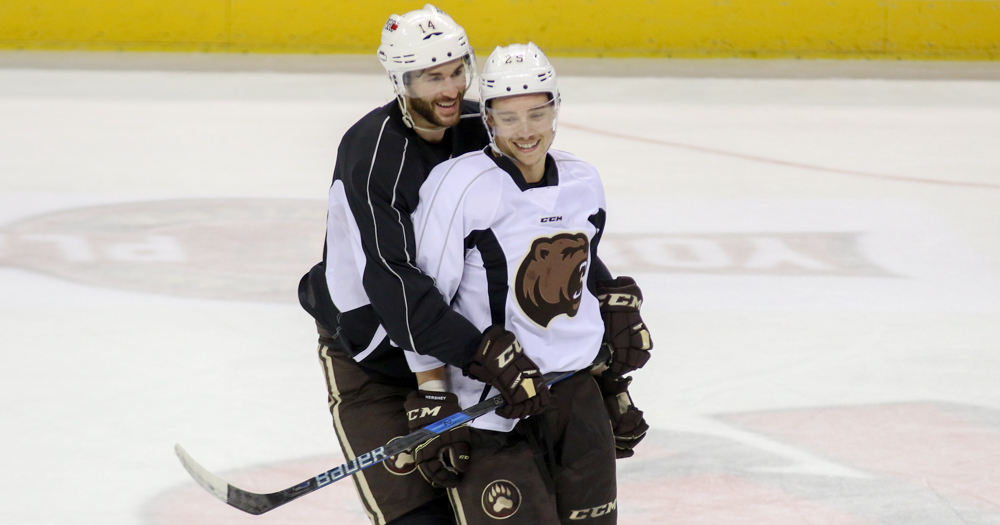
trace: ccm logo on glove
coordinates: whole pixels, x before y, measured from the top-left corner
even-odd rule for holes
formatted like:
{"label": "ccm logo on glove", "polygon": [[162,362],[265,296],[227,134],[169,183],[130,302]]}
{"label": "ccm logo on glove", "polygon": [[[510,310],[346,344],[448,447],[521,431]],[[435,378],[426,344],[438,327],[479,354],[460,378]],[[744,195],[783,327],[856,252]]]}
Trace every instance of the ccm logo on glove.
{"label": "ccm logo on glove", "polygon": [[600,296],[599,298],[601,306],[610,307],[622,307],[633,308],[639,310],[642,304],[642,299],[638,295],[614,293],[609,293]]}
{"label": "ccm logo on glove", "polygon": [[424,407],[407,411],[408,421],[413,421],[420,418],[431,417],[435,417],[439,415],[441,409],[440,405],[432,408]]}
{"label": "ccm logo on glove", "polygon": [[493,326],[485,331],[474,359],[465,373],[499,390],[505,404],[496,410],[497,415],[510,419],[517,419],[541,413],[549,401],[550,394],[537,366],[524,352],[514,334],[506,330],[501,326]]}
{"label": "ccm logo on glove", "polygon": [[512,345],[511,345],[498,356],[497,361],[498,368],[506,368],[517,354],[521,354],[523,351],[519,342],[515,340]]}

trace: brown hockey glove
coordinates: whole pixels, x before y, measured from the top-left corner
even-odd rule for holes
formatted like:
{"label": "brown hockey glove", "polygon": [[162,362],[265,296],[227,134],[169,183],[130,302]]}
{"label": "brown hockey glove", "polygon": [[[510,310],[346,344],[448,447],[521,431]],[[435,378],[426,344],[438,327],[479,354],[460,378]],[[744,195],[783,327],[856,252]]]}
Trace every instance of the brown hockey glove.
{"label": "brown hockey glove", "polygon": [[497,325],[487,330],[484,334],[473,362],[469,367],[468,374],[477,379],[493,386],[499,391],[506,404],[495,411],[497,414],[507,419],[517,419],[541,413],[549,401],[550,393],[537,366],[524,352],[514,334]]}
{"label": "brown hockey glove", "polygon": [[634,448],[645,436],[649,428],[643,417],[643,412],[634,406],[628,391],[628,387],[632,381],[631,377],[619,377],[608,371],[598,378],[614,434],[616,459],[630,458],[634,453]]}
{"label": "brown hockey glove", "polygon": [[[453,488],[457,486],[462,475],[467,469],[469,464],[471,436],[467,425],[462,425],[438,435],[414,448],[414,459],[421,474],[433,487]],[[454,393],[418,390],[410,393],[403,406],[407,414],[409,430],[414,431],[460,411],[457,397]]]}
{"label": "brown hockey glove", "polygon": [[649,333],[640,316],[640,309],[642,302],[642,293],[631,277],[619,277],[613,280],[601,280],[596,283],[601,314],[605,324],[605,341],[613,350],[613,357],[609,368],[615,374],[620,376],[643,367],[650,358],[650,350],[653,346]]}

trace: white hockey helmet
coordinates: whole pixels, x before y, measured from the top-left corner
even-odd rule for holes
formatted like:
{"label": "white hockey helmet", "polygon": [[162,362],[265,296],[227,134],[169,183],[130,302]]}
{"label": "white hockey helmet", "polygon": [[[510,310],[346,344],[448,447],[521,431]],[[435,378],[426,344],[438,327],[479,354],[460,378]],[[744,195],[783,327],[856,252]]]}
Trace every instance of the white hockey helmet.
{"label": "white hockey helmet", "polygon": [[499,151],[495,141],[497,130],[489,125],[488,118],[493,99],[510,96],[541,93],[549,94],[554,113],[551,123],[553,134],[556,129],[560,100],[555,69],[550,63],[545,55],[536,44],[530,42],[526,44],[513,44],[506,47],[497,47],[490,55],[480,76],[481,117],[488,130],[494,150]]}
{"label": "white hockey helmet", "polygon": [[443,11],[430,4],[426,4],[423,9],[413,11],[400,15],[391,15],[382,30],[381,43],[378,49],[378,57],[389,75],[400,103],[407,125],[413,126],[402,96],[416,97],[420,95],[407,91],[411,74],[461,58],[466,64],[464,79],[466,86],[472,85],[476,72],[475,58],[464,29]]}

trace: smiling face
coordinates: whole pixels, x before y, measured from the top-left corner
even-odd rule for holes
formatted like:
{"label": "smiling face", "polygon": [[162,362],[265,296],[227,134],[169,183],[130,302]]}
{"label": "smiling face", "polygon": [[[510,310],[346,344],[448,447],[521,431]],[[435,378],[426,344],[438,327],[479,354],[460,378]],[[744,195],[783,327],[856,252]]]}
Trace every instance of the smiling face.
{"label": "smiling face", "polygon": [[554,137],[554,125],[556,114],[554,102],[548,93],[534,93],[493,99],[488,112],[487,124],[494,130],[495,142],[500,151],[513,159],[529,183],[539,181],[544,173],[545,157]]}
{"label": "smiling face", "polygon": [[456,59],[437,66],[419,71],[407,73],[404,77],[407,91],[408,106],[412,110],[411,115],[416,126],[422,128],[447,128],[458,124],[461,117],[460,105],[468,86],[467,64],[464,59]]}

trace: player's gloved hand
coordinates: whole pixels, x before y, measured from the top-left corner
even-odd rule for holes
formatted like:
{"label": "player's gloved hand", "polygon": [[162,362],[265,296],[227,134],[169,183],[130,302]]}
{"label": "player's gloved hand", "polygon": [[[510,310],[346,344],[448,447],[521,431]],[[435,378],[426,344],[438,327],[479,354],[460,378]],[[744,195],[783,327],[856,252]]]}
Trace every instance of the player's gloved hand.
{"label": "player's gloved hand", "polygon": [[[433,487],[453,488],[457,486],[462,474],[467,470],[469,464],[471,436],[467,425],[462,425],[441,434],[414,448],[414,459],[421,474]],[[403,406],[407,414],[409,430],[414,431],[460,411],[457,397],[454,393],[418,390],[410,393]]]}
{"label": "player's gloved hand", "polygon": [[596,284],[601,314],[605,324],[605,342],[612,348],[613,356],[609,367],[613,374],[621,376],[644,366],[650,357],[650,350],[653,346],[649,333],[640,316],[640,309],[642,302],[642,293],[631,277],[619,277],[612,280],[599,280]]}
{"label": "player's gloved hand", "polygon": [[525,353],[514,335],[500,326],[495,326],[485,331],[474,359],[468,370],[468,374],[496,388],[500,393],[506,404],[495,411],[497,414],[507,419],[517,419],[541,413],[549,402],[550,393],[537,366]]}
{"label": "player's gloved hand", "polygon": [[631,377],[619,377],[607,370],[598,380],[612,426],[614,436],[616,459],[628,458],[634,454],[634,448],[645,436],[649,428],[643,417],[643,412],[634,406],[628,391],[628,387],[632,381]]}

